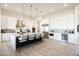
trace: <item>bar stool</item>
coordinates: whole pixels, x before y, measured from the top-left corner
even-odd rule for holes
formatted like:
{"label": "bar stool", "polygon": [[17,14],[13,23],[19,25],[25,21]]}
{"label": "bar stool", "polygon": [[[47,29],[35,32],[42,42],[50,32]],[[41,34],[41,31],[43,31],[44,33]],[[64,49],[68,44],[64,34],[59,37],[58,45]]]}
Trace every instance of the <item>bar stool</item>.
{"label": "bar stool", "polygon": [[19,47],[25,46],[27,43],[26,44],[27,40],[27,35],[22,35],[22,36],[18,38],[19,42]]}
{"label": "bar stool", "polygon": [[32,35],[28,35],[28,40],[29,48],[32,43],[34,43],[35,35],[36,34],[30,34]]}
{"label": "bar stool", "polygon": [[44,33],[41,33],[41,37],[43,40],[44,36]]}
{"label": "bar stool", "polygon": [[37,33],[36,36],[36,42],[41,40],[41,36],[40,33]]}

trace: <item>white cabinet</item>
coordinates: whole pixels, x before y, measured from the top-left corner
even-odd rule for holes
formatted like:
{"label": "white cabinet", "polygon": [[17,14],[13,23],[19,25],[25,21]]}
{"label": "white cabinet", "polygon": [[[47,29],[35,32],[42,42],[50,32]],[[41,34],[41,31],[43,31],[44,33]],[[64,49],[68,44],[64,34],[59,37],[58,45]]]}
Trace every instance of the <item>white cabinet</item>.
{"label": "white cabinet", "polygon": [[10,33],[2,33],[1,36],[1,41],[5,41],[10,40]]}
{"label": "white cabinet", "polygon": [[54,39],[57,40],[61,40],[61,33],[54,33]]}
{"label": "white cabinet", "polygon": [[16,19],[12,18],[8,18],[8,29],[16,29]]}
{"label": "white cabinet", "polygon": [[16,19],[11,17],[6,17],[2,16],[1,25],[1,29],[16,29]]}
{"label": "white cabinet", "polygon": [[12,50],[14,50],[15,52],[16,48],[16,38],[15,33],[10,33],[10,43]]}
{"label": "white cabinet", "polygon": [[69,14],[65,15],[65,13],[63,16],[59,14],[59,16],[51,17],[51,18],[49,22],[50,26],[50,29],[74,29],[74,23],[73,14]]}
{"label": "white cabinet", "polygon": [[54,36],[49,36],[49,39],[54,39]]}
{"label": "white cabinet", "polygon": [[49,39],[60,40],[62,40],[61,35],[61,33],[52,33],[55,35],[51,36],[49,34]]}
{"label": "white cabinet", "polygon": [[13,50],[15,51],[16,49],[16,41],[15,34],[13,33],[3,33],[1,35],[2,37],[1,41],[5,41],[9,40],[10,41],[10,45]]}
{"label": "white cabinet", "polygon": [[54,36],[53,35],[49,35],[49,39],[54,39]]}
{"label": "white cabinet", "polygon": [[6,24],[8,23],[6,18],[4,18],[6,17],[2,18],[1,23],[1,29],[7,29],[8,25]]}
{"label": "white cabinet", "polygon": [[77,44],[76,43],[76,38],[75,34],[69,34],[68,37],[68,42],[73,43]]}

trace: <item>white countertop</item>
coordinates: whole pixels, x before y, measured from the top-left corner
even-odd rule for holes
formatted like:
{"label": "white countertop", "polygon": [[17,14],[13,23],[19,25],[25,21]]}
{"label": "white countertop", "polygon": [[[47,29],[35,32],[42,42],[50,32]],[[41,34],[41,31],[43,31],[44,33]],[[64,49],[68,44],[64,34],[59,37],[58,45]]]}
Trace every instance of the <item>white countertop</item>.
{"label": "white countertop", "polygon": [[23,34],[17,34],[16,32],[16,37],[26,35],[30,35],[37,34],[41,34],[37,32],[35,33],[28,33],[21,35]]}

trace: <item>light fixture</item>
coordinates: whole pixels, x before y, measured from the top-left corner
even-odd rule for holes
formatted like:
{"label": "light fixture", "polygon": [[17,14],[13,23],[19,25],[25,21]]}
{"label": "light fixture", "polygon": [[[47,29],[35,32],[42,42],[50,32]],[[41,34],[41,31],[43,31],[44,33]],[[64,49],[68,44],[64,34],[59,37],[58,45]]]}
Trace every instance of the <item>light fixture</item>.
{"label": "light fixture", "polygon": [[68,4],[64,4],[65,8]]}
{"label": "light fixture", "polygon": [[9,5],[5,4],[3,5],[6,7]]}
{"label": "light fixture", "polygon": [[23,11],[22,18],[23,18],[21,22],[21,26],[24,27],[25,27],[24,21],[25,13],[25,4],[23,4]]}
{"label": "light fixture", "polygon": [[18,10],[18,14],[19,18],[17,21],[17,23],[16,27],[21,27],[19,28],[24,27],[25,27],[24,20],[24,15],[25,17],[24,13],[25,15],[25,9],[24,11],[25,7],[23,3],[22,6],[22,13],[19,17],[19,14],[20,8],[16,9]]}
{"label": "light fixture", "polygon": [[31,11],[31,21],[32,19],[32,5],[30,5]]}

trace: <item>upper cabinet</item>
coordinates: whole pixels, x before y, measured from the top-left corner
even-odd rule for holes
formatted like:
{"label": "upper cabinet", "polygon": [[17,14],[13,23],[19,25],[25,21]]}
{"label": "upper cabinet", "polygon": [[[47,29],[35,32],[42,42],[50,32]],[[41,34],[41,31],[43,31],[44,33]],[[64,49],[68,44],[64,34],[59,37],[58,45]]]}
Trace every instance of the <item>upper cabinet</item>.
{"label": "upper cabinet", "polygon": [[8,18],[8,25],[9,27],[7,28],[12,29],[16,29],[16,19],[14,18]]}
{"label": "upper cabinet", "polygon": [[15,18],[7,17],[2,16],[1,21],[1,29],[16,29],[16,19]]}
{"label": "upper cabinet", "polygon": [[7,29],[7,21],[6,17],[1,17],[1,29]]}
{"label": "upper cabinet", "polygon": [[74,29],[74,23],[75,25],[74,21],[73,14],[69,14],[67,15],[56,17],[52,17],[49,24],[50,24],[50,29]]}

